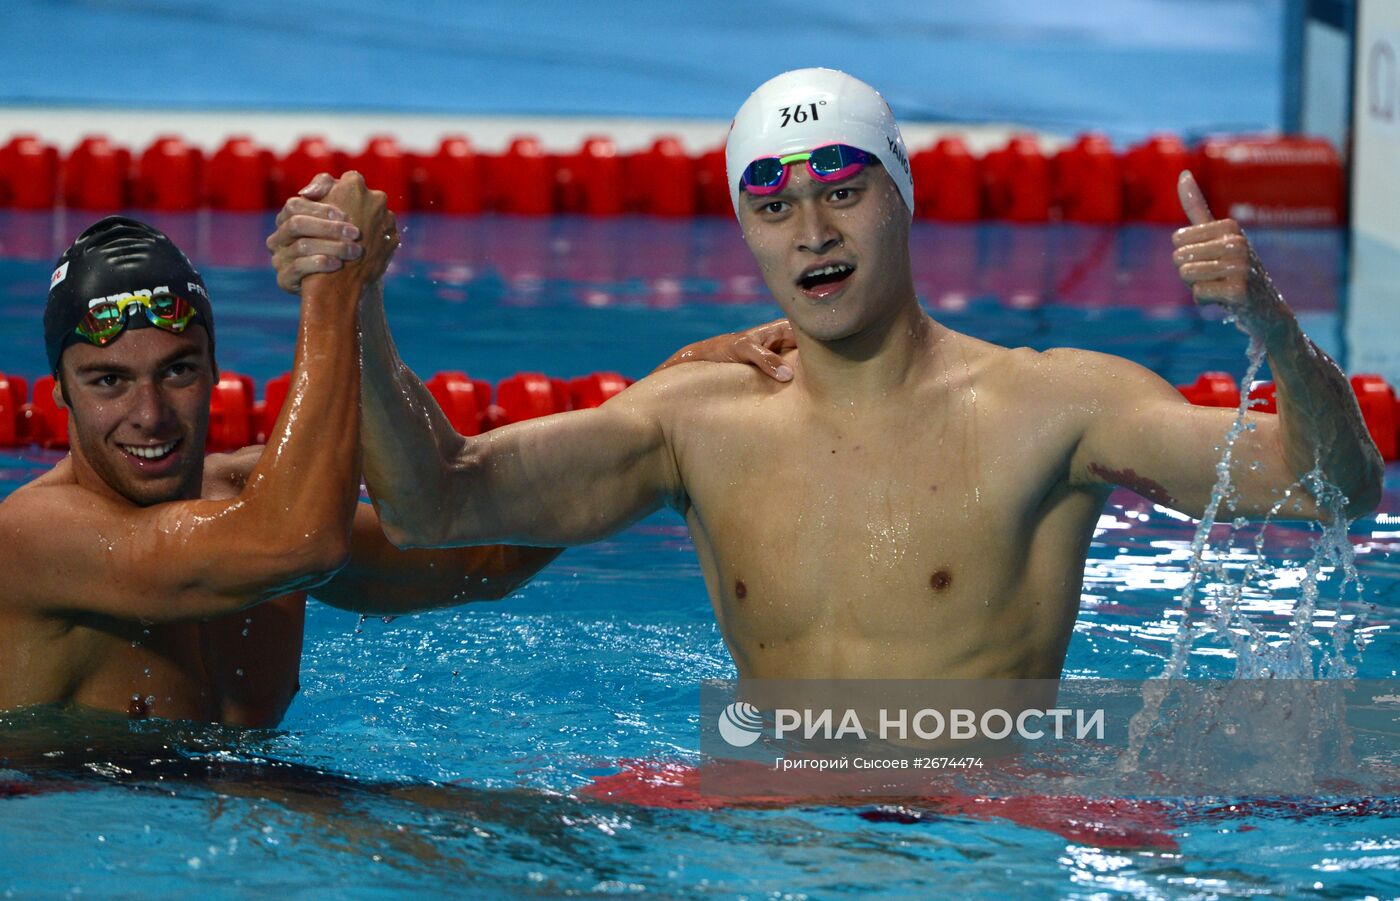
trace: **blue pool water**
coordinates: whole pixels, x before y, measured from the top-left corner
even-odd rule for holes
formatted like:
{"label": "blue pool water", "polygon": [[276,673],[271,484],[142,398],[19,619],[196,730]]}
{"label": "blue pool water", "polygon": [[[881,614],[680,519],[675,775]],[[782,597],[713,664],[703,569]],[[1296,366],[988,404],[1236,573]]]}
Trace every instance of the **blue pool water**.
{"label": "blue pool water", "polygon": [[[310,605],[300,694],[278,731],[238,735],[190,725],[71,722],[177,748],[159,768],[103,750],[73,766],[75,790],[0,799],[0,889],[9,897],[44,895],[395,897],[418,891],[474,896],[652,893],[661,896],[838,897],[1393,896],[1400,892],[1400,829],[1386,816],[1276,808],[1233,817],[1184,815],[1173,822],[1177,850],[1107,850],[997,818],[929,816],[912,823],[867,821],[858,809],[815,807],[700,812],[602,805],[574,794],[623,759],[693,760],[699,745],[698,682],[735,675],[712,616],[684,523],[665,513],[598,544],[569,551],[511,600],[384,622]],[[493,380],[527,369],[566,377],[609,368],[637,378],[684,342],[775,316],[730,221],[413,219],[388,292],[390,315],[404,357],[423,375],[451,367]],[[1244,339],[1232,328],[1194,310],[1168,264],[1164,229],[920,225],[914,239],[918,291],[936,317],[974,335],[1009,344],[1085,347],[1127,355],[1179,383],[1208,368],[1244,372]],[[1194,525],[1121,491],[1106,509],[1092,548],[1066,673],[1075,678],[1143,678],[1161,672],[1170,650]],[[161,221],[204,269],[220,315],[220,365],[263,381],[289,367],[297,306],[274,287],[260,244],[270,219],[196,216]],[[1320,631],[1341,621],[1370,640],[1355,664],[1365,679],[1400,676],[1399,469],[1390,467],[1382,510],[1351,529],[1364,592],[1341,596],[1327,579],[1314,623]],[[0,370],[35,375],[43,370],[37,311],[54,255],[86,223],[75,217],[0,215]],[[1337,352],[1339,236],[1324,231],[1256,234],[1261,253],[1321,344]],[[1279,639],[1286,631],[1310,537],[1307,527],[1270,525],[1264,543],[1277,572],[1245,595],[1250,615]],[[39,474],[55,453],[0,451],[0,493]],[[1234,663],[1220,643],[1205,643],[1192,655],[1192,675],[1228,676]],[[287,776],[263,757],[335,773],[316,780]]]}

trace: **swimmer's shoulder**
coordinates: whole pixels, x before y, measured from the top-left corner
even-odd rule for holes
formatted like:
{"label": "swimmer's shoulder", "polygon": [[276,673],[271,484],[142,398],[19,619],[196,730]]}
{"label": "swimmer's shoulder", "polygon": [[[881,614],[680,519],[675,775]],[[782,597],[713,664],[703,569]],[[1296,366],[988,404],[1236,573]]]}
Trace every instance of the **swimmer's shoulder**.
{"label": "swimmer's shoulder", "polygon": [[84,491],[77,483],[70,456],[65,456],[49,470],[17,488],[0,501],[0,526],[23,527],[25,521],[43,515],[47,511],[58,510],[68,497]]}
{"label": "swimmer's shoulder", "polygon": [[995,369],[998,382],[1026,398],[1042,403],[1058,401],[1070,405],[1086,405],[1094,410],[1137,398],[1181,398],[1175,389],[1146,367],[1116,355],[1075,348],[1052,348],[1042,351],[1022,347],[1008,350],[997,358]]}
{"label": "swimmer's shoulder", "polygon": [[938,337],[929,350],[933,365],[929,372],[929,386],[936,388],[945,387],[954,391],[977,390],[995,390],[1000,384],[1014,381],[1029,363],[1036,352],[1028,348],[1009,348],[939,326]]}
{"label": "swimmer's shoulder", "polygon": [[[790,387],[794,382],[779,382],[748,364],[721,362],[688,362],[675,365],[651,374],[640,380],[612,401],[643,405],[658,413],[682,412],[699,408],[711,408],[778,394]],[[796,363],[796,350],[783,356],[791,365]],[[795,369],[800,379],[800,367],[793,365]]]}
{"label": "swimmer's shoulder", "polygon": [[[68,537],[72,518],[66,513],[80,509],[85,502],[103,503],[107,500],[78,484],[70,457],[66,456],[51,469],[14,490],[0,501],[0,572],[17,573],[35,564],[35,552],[54,545],[55,534]],[[0,612],[14,612],[7,604],[14,599],[16,592],[7,589],[7,584],[0,580]]]}
{"label": "swimmer's shoulder", "polygon": [[75,485],[76,483],[71,455],[66,455],[50,469],[34,479],[17,489],[15,493],[27,490],[49,488],[61,485]]}

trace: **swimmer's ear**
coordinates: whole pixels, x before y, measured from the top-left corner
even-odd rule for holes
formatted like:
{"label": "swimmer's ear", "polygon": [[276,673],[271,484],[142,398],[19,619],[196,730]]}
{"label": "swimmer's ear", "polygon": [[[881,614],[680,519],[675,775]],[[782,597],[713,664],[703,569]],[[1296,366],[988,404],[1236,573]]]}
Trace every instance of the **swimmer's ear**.
{"label": "swimmer's ear", "polygon": [[56,406],[62,409],[68,409],[69,406],[66,393],[63,388],[63,383],[60,375],[55,374],[52,396]]}

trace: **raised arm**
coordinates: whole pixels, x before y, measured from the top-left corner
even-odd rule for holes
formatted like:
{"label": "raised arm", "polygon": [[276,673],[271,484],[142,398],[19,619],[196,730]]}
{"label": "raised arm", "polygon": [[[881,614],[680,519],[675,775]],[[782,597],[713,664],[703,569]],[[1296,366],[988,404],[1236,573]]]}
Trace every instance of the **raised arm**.
{"label": "raised arm", "polygon": [[356,298],[365,281],[377,279],[392,253],[397,234],[381,194],[371,196],[358,176],[348,176],[335,187],[340,204],[369,235],[364,261],[335,274],[307,280],[304,287],[292,385],[267,450],[238,496],[230,500],[173,501],[142,507],[54,477],[15,492],[0,508],[0,571],[26,574],[3,591],[4,603],[53,612],[90,612],[156,622],[216,616],[324,580],[344,564],[358,491],[359,363]]}
{"label": "raised arm", "polygon": [[[424,386],[397,355],[384,318],[381,286],[373,285],[365,292],[365,472],[386,532],[398,545],[433,546],[493,540],[574,543],[599,537],[656,507],[679,488],[654,412],[658,386],[631,389],[599,410],[567,414],[564,426],[551,419],[524,424],[468,441],[455,433]],[[335,271],[359,255],[354,231],[324,195],[329,177],[322,174],[283,206],[276,231],[267,241],[282,287],[294,293],[306,275]],[[778,353],[793,346],[790,326],[783,320],[689,345],[670,358],[657,371],[688,361],[746,362],[782,382],[792,377]],[[465,499],[451,493],[473,486]],[[524,515],[510,512],[524,500]],[[568,486],[567,498],[558,496],[560,486]]]}
{"label": "raised arm", "polygon": [[[1214,220],[1190,173],[1182,173],[1181,201],[1192,223],[1174,234],[1174,260],[1198,303],[1221,303],[1265,350],[1277,387],[1278,415],[1248,413],[1248,427],[1237,440],[1232,473],[1239,512],[1258,516],[1271,510],[1297,480],[1315,468],[1348,499],[1344,514],[1351,519],[1372,510],[1380,500],[1383,464],[1367,430],[1354,395],[1340,369],[1304,333],[1234,220]],[[1111,388],[1098,399],[1072,463],[1074,478],[1081,481],[1120,484],[1198,517],[1208,501],[1224,439],[1235,415],[1233,411],[1189,406],[1166,382],[1134,365],[1103,358],[1087,364],[1088,370],[1103,369],[1098,382]],[[1294,488],[1281,512],[1284,516],[1324,517],[1308,491]]]}
{"label": "raised arm", "polygon": [[680,479],[666,441],[660,411],[664,382],[640,383],[598,408],[556,415],[500,428],[471,439],[457,434],[420,380],[399,358],[385,320],[381,292],[373,289],[365,294],[362,310],[364,375],[363,388],[365,477],[387,536],[396,546],[423,547],[500,542],[569,545],[599,539],[681,496]]}

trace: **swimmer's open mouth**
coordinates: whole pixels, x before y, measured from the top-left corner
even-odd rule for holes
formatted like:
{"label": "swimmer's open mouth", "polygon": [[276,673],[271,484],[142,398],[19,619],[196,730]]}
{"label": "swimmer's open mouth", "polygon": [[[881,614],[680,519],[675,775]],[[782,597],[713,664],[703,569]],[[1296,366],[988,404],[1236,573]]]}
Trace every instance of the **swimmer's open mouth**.
{"label": "swimmer's open mouth", "polygon": [[829,263],[811,268],[802,274],[798,280],[799,287],[805,292],[813,294],[822,295],[829,293],[845,282],[855,272],[855,266],[847,263]]}
{"label": "swimmer's open mouth", "polygon": [[174,439],[163,444],[147,446],[126,445],[122,444],[118,446],[124,451],[133,456],[148,460],[159,460],[169,455],[180,444],[180,439]]}

